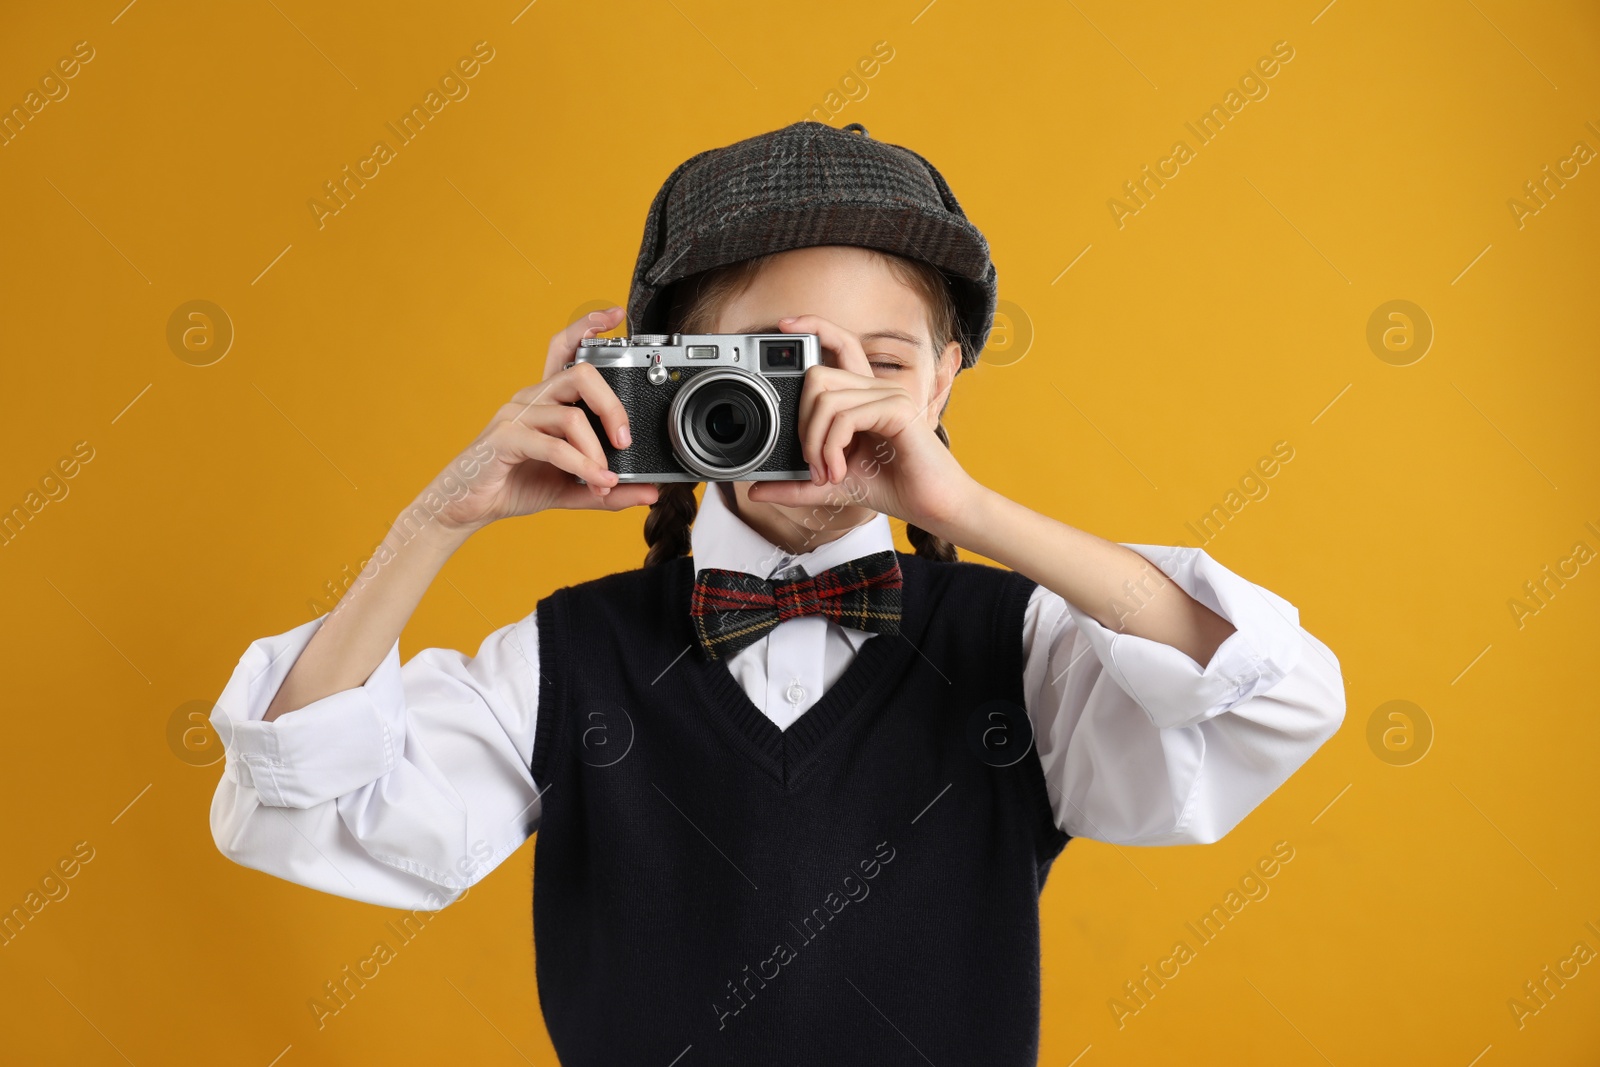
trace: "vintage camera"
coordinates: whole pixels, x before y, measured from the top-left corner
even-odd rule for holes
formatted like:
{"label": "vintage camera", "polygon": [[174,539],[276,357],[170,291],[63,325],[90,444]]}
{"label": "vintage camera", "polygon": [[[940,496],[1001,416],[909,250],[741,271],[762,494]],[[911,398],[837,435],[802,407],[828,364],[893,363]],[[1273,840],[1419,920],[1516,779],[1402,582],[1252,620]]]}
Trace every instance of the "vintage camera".
{"label": "vintage camera", "polygon": [[628,412],[632,445],[619,451],[612,446],[598,417],[580,400],[576,406],[585,411],[604,450],[608,468],[617,473],[621,482],[810,480],[798,435],[799,402],[806,370],[822,362],[818,336],[807,334],[675,334],[582,339],[574,361],[594,364]]}

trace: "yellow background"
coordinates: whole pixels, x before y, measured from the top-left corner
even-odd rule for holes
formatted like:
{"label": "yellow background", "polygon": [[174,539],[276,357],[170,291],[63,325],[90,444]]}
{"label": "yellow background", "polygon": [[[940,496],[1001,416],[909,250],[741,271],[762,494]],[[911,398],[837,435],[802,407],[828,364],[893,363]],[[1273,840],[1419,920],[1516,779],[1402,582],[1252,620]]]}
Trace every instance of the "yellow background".
{"label": "yellow background", "polygon": [[[895,55],[836,116],[933,159],[992,243],[1002,291],[1035,336],[961,376],[948,419],[956,452],[978,479],[1040,510],[1118,541],[1175,544],[1280,439],[1296,454],[1206,547],[1223,563],[1286,597],[1342,660],[1349,707],[1345,728],[1220,844],[1143,850],[1074,841],[1044,894],[1044,1063],[1577,1064],[1600,1060],[1600,962],[1591,962],[1520,1029],[1506,1002],[1600,927],[1593,658],[1600,576],[1591,562],[1519,629],[1506,603],[1581,539],[1599,551],[1594,308],[1600,164],[1590,163],[1520,229],[1506,202],[1581,140],[1600,150],[1596,15],[1591,5],[1489,1],[1178,5],[937,3],[752,5],[697,0],[369,5],[357,12],[299,1],[100,3],[8,5],[0,30],[0,100],[8,109],[82,39],[96,55],[0,154],[5,226],[0,506],[17,505],[81,439],[96,455],[0,554],[6,602],[2,905],[9,911],[81,840],[96,855],[0,955],[0,1025],[7,1063],[554,1063],[534,999],[528,847],[427,928],[320,1032],[306,1001],[382,937],[394,912],[318,894],[230,864],[212,847],[206,813],[220,766],[190,766],[167,739],[176,709],[215,697],[248,642],[306,621],[325,583],[364,560],[393,516],[542,365],[548,336],[593,301],[623,302],[647,204],[667,172],[690,154],[798,120],[883,40]],[[545,515],[487,530],[453,560],[404,635],[403,655],[433,644],[469,650],[555,587],[641,562],[638,513]],[[1106,1005],[1279,840],[1296,849],[1270,889],[1120,1030]],[[469,88],[321,230],[306,204],[481,39],[496,51]],[[1296,51],[1268,87],[1120,230],[1106,204],[1281,39]],[[1394,298],[1419,304],[1437,332],[1425,359],[1393,367],[1367,347],[1368,316]],[[195,298],[220,305],[237,334],[225,359],[197,368],[168,348],[168,316]],[[1396,767],[1368,745],[1368,718],[1387,700],[1414,701],[1435,733],[1424,759]]]}

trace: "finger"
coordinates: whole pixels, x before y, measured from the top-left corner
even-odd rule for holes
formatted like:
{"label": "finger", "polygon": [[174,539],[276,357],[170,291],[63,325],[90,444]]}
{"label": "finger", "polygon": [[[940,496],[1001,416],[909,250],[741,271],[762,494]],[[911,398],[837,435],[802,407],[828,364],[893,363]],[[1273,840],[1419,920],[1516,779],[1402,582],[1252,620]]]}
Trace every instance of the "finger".
{"label": "finger", "polygon": [[540,417],[551,421],[545,432],[564,439],[591,460],[600,469],[610,476],[605,479],[588,479],[602,486],[608,487],[614,483],[615,473],[609,471],[604,451],[589,419],[579,407],[567,405],[535,405],[536,408],[545,408],[548,414]]}
{"label": "finger", "polygon": [[602,497],[585,491],[587,487],[574,483],[563,488],[557,498],[554,507],[572,509],[622,510],[631,507],[653,505],[659,497],[659,486],[652,483],[634,483],[618,485]]}
{"label": "finger", "polygon": [[557,432],[529,426],[514,421],[501,424],[487,438],[495,451],[496,458],[510,466],[516,466],[526,462],[535,462],[547,464],[601,486],[610,487],[616,477],[603,464]]}
{"label": "finger", "polygon": [[860,432],[876,433],[885,438],[892,438],[900,434],[915,416],[908,397],[902,394],[888,396],[862,404],[851,406],[836,413],[829,425],[822,443],[820,453],[831,482],[841,482],[848,473],[848,464],[845,453],[855,435]]}
{"label": "finger", "polygon": [[547,380],[563,369],[564,365],[572,360],[580,341],[612,329],[622,321],[625,313],[622,307],[614,307],[606,310],[592,313],[566,327],[551,337],[543,377]]}
{"label": "finger", "polygon": [[[823,398],[832,394],[832,399],[827,401],[829,413],[842,403],[863,402],[868,395],[882,394],[883,390],[897,388],[875,378],[864,378],[851,372],[829,367],[812,367],[807,372],[797,410],[797,430],[801,440],[803,457],[810,463],[816,463],[818,456],[815,446],[819,444],[829,414],[817,415],[817,409]],[[819,484],[822,480],[819,463],[814,478]]]}
{"label": "finger", "polygon": [[866,377],[834,367],[819,365],[806,369],[799,406],[804,409],[814,402],[817,396],[829,391],[852,389],[868,389],[881,387],[883,381],[874,377]]}
{"label": "finger", "polygon": [[526,461],[544,462],[566,472],[583,478],[597,489],[608,489],[617,483],[617,475],[606,468],[602,457],[598,460],[562,437],[513,421],[500,424],[487,438],[495,452],[496,458],[513,466]]}
{"label": "finger", "polygon": [[552,387],[555,375],[520,389],[511,398],[509,403],[522,407],[539,402]]}
{"label": "finger", "polygon": [[808,409],[802,400],[800,432],[803,456],[818,474],[814,479],[818,484],[831,480],[831,471],[827,463],[825,447],[831,427],[843,410],[904,393],[894,386],[877,385],[873,388],[832,391],[817,394]]}
{"label": "finger", "polygon": [[588,484],[582,487],[596,498],[603,498],[617,482],[617,474],[609,469],[604,450],[588,417],[582,409],[572,405],[550,404],[534,404],[523,408],[507,405],[512,421],[566,441],[591,461],[593,468],[604,473],[592,476],[578,472]]}
{"label": "finger", "polygon": [[620,449],[631,446],[631,435],[627,410],[599,370],[591,364],[585,363],[573,367],[569,373],[576,385],[578,395],[594,414],[598,416],[613,446]]}
{"label": "finger", "polygon": [[552,336],[548,350],[544,377],[549,378],[562,369],[566,362],[570,362],[578,347],[580,341],[610,330],[621,322],[625,314],[624,309],[619,306],[602,311],[594,312],[565,327]]}
{"label": "finger", "polygon": [[554,404],[535,404],[523,406],[508,404],[501,409],[500,420],[540,431],[566,440],[603,467],[607,466],[605,453],[586,414],[577,406]]}
{"label": "finger", "polygon": [[581,399],[599,418],[612,445],[620,450],[632,445],[627,410],[599,370],[590,363],[580,363],[562,371],[548,381],[521,391],[512,400],[527,406],[571,404]]}
{"label": "finger", "polygon": [[828,485],[818,485],[804,480],[772,480],[753,482],[749,490],[749,499],[758,502],[767,502],[795,507],[826,507],[834,509],[851,504],[864,504],[863,498],[858,497],[852,498],[839,487]]}
{"label": "finger", "polygon": [[817,335],[824,352],[834,356],[834,366],[869,378],[874,377],[870,363],[859,340],[855,334],[822,317],[814,315],[804,315],[780,320],[777,324],[780,331],[788,333],[809,333]]}
{"label": "finger", "polygon": [[876,376],[865,376],[841,368],[820,364],[807,369],[806,374],[807,384],[815,383],[814,388],[820,390],[833,390],[881,387],[885,380]]}
{"label": "finger", "polygon": [[[881,379],[867,378],[849,371],[818,364],[806,370],[797,409],[797,428],[803,442],[806,430],[811,420],[811,413],[819,397],[830,391],[852,389],[872,389],[881,387]],[[813,457],[812,452],[802,452],[809,463]],[[821,482],[820,474],[814,470],[813,481]]]}

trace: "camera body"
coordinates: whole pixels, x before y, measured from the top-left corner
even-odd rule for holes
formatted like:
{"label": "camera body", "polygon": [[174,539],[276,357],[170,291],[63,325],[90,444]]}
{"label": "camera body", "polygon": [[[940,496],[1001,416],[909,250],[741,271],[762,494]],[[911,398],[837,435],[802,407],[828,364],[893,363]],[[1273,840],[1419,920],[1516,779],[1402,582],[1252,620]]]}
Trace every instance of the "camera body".
{"label": "camera body", "polygon": [[582,340],[572,365],[585,361],[595,366],[626,409],[633,443],[626,449],[614,449],[598,417],[580,400],[576,406],[585,411],[605,453],[608,468],[617,473],[620,482],[810,480],[798,433],[799,401],[807,369],[822,363],[820,341],[815,334],[770,334],[642,335]]}

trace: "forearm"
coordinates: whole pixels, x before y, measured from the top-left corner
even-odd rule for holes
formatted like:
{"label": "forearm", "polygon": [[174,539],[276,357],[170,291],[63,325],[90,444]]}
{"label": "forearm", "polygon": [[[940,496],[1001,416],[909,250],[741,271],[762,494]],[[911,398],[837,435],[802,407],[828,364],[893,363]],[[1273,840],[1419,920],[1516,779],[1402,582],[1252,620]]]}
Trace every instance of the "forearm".
{"label": "forearm", "polygon": [[1203,668],[1235,627],[1190,596],[1141,555],[1125,547],[1040,514],[974,481],[950,516],[925,527],[938,536],[1032,578],[1108,628],[1177,647]]}
{"label": "forearm", "polygon": [[268,722],[322,698],[364,684],[395,643],[438,572],[467,537],[469,532],[446,526],[431,516],[419,526],[410,520],[411,508],[392,526],[370,564],[353,583],[307,645],[270,704],[263,720]]}

